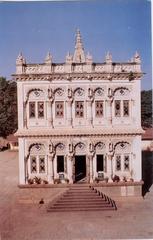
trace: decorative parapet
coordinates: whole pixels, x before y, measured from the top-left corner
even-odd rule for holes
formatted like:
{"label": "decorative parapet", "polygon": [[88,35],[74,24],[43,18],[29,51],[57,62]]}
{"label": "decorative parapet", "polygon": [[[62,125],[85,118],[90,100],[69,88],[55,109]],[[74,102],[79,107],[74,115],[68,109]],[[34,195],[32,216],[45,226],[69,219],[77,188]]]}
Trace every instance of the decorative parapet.
{"label": "decorative parapet", "polygon": [[[136,63],[113,63],[109,64],[109,68],[108,69],[108,64],[104,63],[93,63],[89,64],[83,63],[78,64],[76,63],[70,63],[68,64],[72,67],[67,68],[67,64],[64,63],[60,64],[53,63],[52,65],[50,62],[50,68],[47,63],[42,63],[44,64],[24,64],[20,66],[23,66],[22,69],[18,64],[16,67],[16,74],[44,74],[48,73],[52,74],[57,73],[63,74],[61,73],[83,73],[87,72],[92,73],[131,73],[129,72],[136,73],[141,73],[141,68],[140,64]],[[20,71],[17,69],[20,67]]]}

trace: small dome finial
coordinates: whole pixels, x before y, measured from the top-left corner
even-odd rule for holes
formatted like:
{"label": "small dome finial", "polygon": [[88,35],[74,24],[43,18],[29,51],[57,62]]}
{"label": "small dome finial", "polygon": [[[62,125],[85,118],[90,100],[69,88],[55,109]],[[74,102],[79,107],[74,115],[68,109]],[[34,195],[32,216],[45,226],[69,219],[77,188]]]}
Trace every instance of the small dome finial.
{"label": "small dome finial", "polygon": [[112,63],[112,56],[110,52],[108,51],[105,58],[107,64],[108,63]]}
{"label": "small dome finial", "polygon": [[86,63],[92,63],[92,57],[89,52],[87,52],[86,59]]}
{"label": "small dome finial", "polygon": [[68,64],[72,63],[73,58],[71,54],[70,53],[69,51],[66,56],[66,63],[70,63]]}
{"label": "small dome finial", "polygon": [[52,62],[52,58],[50,52],[48,52],[45,59],[45,63],[47,64],[51,64]]}
{"label": "small dome finial", "polygon": [[135,63],[141,63],[141,59],[139,54],[136,50],[135,56],[134,54],[134,59],[133,59]]}
{"label": "small dome finial", "polygon": [[16,60],[16,64],[19,65],[26,64],[26,61],[22,54],[22,52],[20,52]]}

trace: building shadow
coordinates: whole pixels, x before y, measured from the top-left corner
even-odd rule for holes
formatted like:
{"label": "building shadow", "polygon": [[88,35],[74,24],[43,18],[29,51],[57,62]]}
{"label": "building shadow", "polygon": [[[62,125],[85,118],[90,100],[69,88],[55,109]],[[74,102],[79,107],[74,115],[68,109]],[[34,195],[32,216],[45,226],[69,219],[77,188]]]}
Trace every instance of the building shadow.
{"label": "building shadow", "polygon": [[146,193],[150,191],[149,190],[153,182],[153,152],[149,151],[142,151],[142,179],[144,182],[143,186],[142,187],[142,196],[145,196]]}

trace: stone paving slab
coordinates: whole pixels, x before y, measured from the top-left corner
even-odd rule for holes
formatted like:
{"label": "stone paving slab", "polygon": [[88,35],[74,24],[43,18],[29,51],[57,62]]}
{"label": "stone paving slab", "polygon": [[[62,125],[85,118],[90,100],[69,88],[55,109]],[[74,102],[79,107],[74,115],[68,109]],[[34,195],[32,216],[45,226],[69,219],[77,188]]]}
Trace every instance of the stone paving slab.
{"label": "stone paving slab", "polygon": [[[18,188],[18,153],[6,151],[4,152],[0,152],[0,218],[0,240],[73,240],[88,240],[115,239],[153,239],[153,187],[150,188],[150,192],[146,195],[144,199],[132,198],[127,198],[127,202],[124,197],[116,199],[118,208],[118,211],[93,212],[72,212],[50,213],[46,211],[49,201],[54,199],[67,189],[61,188],[31,189],[22,189]],[[43,196],[45,204],[41,206],[39,205],[39,201]]]}

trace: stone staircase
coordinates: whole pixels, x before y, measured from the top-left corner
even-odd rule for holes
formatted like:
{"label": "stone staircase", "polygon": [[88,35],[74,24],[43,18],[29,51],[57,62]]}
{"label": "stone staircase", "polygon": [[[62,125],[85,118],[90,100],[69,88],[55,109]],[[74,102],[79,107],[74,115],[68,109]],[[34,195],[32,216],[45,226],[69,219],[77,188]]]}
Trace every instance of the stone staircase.
{"label": "stone staircase", "polygon": [[113,200],[104,194],[98,191],[94,188],[90,186],[75,186],[73,187],[72,187],[59,197],[55,200],[49,204],[47,211],[50,212],[59,212],[78,211],[94,211],[113,210],[117,210],[117,208],[114,200]]}

